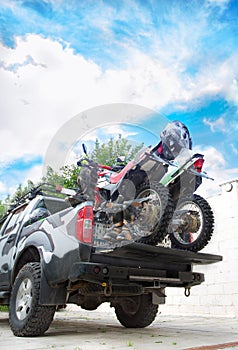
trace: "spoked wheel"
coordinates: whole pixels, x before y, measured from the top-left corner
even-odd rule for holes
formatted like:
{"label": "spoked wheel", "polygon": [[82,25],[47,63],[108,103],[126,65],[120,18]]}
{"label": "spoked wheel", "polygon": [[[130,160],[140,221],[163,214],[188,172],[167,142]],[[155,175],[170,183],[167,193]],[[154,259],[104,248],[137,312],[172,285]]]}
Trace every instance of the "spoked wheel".
{"label": "spoked wheel", "polygon": [[213,232],[214,222],[214,218],[212,210],[209,204],[205,199],[198,195],[193,195],[193,196],[186,198],[181,199],[178,203],[175,210],[171,224],[169,228],[169,234],[172,246],[172,247],[182,249],[188,250],[196,252],[200,250],[206,246],[210,240]]}
{"label": "spoked wheel", "polygon": [[173,202],[168,191],[168,189],[159,183],[152,183],[148,184],[144,183],[137,188],[136,199],[148,198],[149,199],[142,202],[142,208],[138,210],[137,218],[133,224],[134,228],[137,233],[138,237],[137,242],[153,245],[155,245],[163,240],[166,235],[168,231],[167,228],[173,214]]}

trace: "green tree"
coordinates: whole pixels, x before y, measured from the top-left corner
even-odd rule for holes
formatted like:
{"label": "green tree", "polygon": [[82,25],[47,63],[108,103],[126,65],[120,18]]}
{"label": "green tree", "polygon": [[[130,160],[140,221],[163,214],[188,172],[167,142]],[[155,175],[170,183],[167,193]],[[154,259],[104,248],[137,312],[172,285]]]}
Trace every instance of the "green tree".
{"label": "green tree", "polygon": [[[96,138],[93,151],[89,154],[89,158],[94,160],[97,163],[111,166],[115,164],[119,156],[124,156],[126,163],[132,159],[138,151],[144,146],[143,142],[136,146],[134,146],[126,139],[119,135],[117,139],[112,138],[106,143],[100,144],[99,140]],[[66,165],[61,168],[59,172],[55,172],[51,167],[48,167],[46,176],[42,179],[43,181],[49,183],[56,185],[60,185],[66,188],[77,188],[77,176],[80,171],[80,167],[76,165]]]}
{"label": "green tree", "polygon": [[14,203],[18,201],[19,201],[19,199],[32,189],[35,185],[34,184],[31,180],[28,180],[27,185],[23,187],[22,184],[19,184],[16,191],[15,192],[9,199],[10,204],[11,203]]}
{"label": "green tree", "polygon": [[[143,146],[144,144],[142,143],[136,146],[134,146],[126,139],[119,135],[117,139],[112,138],[106,143],[100,144],[99,140],[96,139],[93,151],[89,154],[89,158],[94,160],[97,163],[111,166],[116,164],[118,156],[125,156],[125,163],[129,162],[135,155]],[[76,165],[66,165],[61,168],[59,172],[54,171],[51,167],[48,167],[46,176],[42,177],[40,183],[47,183],[55,185],[60,185],[67,188],[77,188],[77,176],[80,171],[80,167]],[[26,186],[22,186],[22,184],[19,184],[15,192],[12,196],[8,196],[4,201],[0,201],[0,218],[5,214],[9,205],[16,202],[24,195],[36,186],[38,186],[29,179]]]}
{"label": "green tree", "polygon": [[61,167],[59,172],[54,171],[51,167],[48,167],[47,170],[46,176],[42,177],[42,182],[44,182],[55,185],[60,185],[67,188],[75,188],[77,185],[76,179],[79,172],[79,167],[76,165],[68,165]]}
{"label": "green tree", "polygon": [[92,159],[97,163],[111,166],[115,164],[117,162],[117,158],[121,156],[125,156],[125,161],[126,163],[132,159],[139,150],[143,147],[144,143],[140,143],[139,145],[135,146],[134,146],[126,139],[121,136],[123,135],[119,135],[117,139],[110,138],[109,142],[100,144],[97,138],[96,140],[94,149],[91,154]]}
{"label": "green tree", "polygon": [[6,203],[4,203],[1,199],[0,201],[0,218],[4,216],[7,210],[7,206]]}
{"label": "green tree", "polygon": [[9,207],[13,204],[19,201],[20,198],[30,191],[30,189],[34,187],[34,183],[30,180],[28,180],[27,185],[23,187],[20,183],[12,196],[8,195],[5,199],[6,200],[0,200],[0,218],[1,218],[6,214]]}
{"label": "green tree", "polygon": [[63,180],[64,180],[64,184],[63,182],[64,187],[69,188],[73,188],[77,187],[77,177],[79,172],[79,168],[77,165],[73,165],[69,166],[68,165],[61,168]]}
{"label": "green tree", "polygon": [[62,185],[63,187],[64,181],[62,174],[55,171],[49,166],[48,165],[46,175],[41,179],[43,183],[47,183],[55,185]]}

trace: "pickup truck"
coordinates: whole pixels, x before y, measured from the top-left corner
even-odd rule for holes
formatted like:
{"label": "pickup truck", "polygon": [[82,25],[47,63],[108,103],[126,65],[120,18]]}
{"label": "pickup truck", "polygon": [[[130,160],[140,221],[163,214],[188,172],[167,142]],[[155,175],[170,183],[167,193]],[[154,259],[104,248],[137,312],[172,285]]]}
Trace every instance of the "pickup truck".
{"label": "pickup truck", "polygon": [[221,261],[223,257],[216,255],[191,252],[133,242],[122,242],[115,246],[108,246],[108,242],[103,242],[100,229],[94,222],[92,203],[84,202],[71,206],[68,200],[55,194],[44,193],[40,189],[33,191],[18,202],[0,222],[0,305],[9,305],[9,321],[12,332],[17,336],[38,336],[47,331],[53,319],[58,305],[75,304],[86,310],[94,310],[104,302],[109,302],[114,309],[118,320],[124,327],[135,328],[147,327],[155,320],[159,304],[164,304],[166,299],[165,288],[170,287],[183,287],[187,296],[192,286],[201,284],[204,280],[203,274],[193,270],[194,265],[208,264]]}

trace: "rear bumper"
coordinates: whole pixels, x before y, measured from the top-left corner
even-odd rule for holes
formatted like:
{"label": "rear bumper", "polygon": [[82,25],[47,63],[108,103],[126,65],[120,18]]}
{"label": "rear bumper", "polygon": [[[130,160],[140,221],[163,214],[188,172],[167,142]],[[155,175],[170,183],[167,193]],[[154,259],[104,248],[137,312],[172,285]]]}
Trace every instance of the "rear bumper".
{"label": "rear bumper", "polygon": [[[193,265],[201,265],[214,263],[222,260],[221,256],[200,253],[196,253],[168,248],[160,247],[156,247],[138,243],[132,243],[108,252],[94,253],[91,255],[90,262],[81,261],[73,264],[70,271],[69,280],[75,285],[82,281],[98,287],[100,290],[105,287],[104,294],[107,295],[108,291],[112,294],[116,296],[118,291],[124,294],[123,290],[129,291],[131,289],[136,293],[141,294],[148,291],[157,293],[167,287],[183,287],[188,290],[190,287],[201,284],[204,280],[204,273],[193,272]],[[80,286],[85,284],[79,283]],[[86,289],[84,292],[90,290]]]}
{"label": "rear bumper", "polygon": [[72,283],[80,280],[102,285],[121,285],[125,286],[136,285],[146,288],[163,288],[168,286],[171,287],[189,287],[200,284],[204,281],[204,274],[190,271],[173,271],[161,270],[146,268],[141,268],[120,266],[98,263],[81,262],[73,264],[69,278]]}

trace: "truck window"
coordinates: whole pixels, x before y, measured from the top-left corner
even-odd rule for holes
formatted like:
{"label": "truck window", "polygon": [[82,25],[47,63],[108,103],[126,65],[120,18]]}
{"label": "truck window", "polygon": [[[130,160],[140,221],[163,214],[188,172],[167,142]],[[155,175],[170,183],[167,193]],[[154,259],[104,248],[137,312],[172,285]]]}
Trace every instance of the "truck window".
{"label": "truck window", "polygon": [[49,210],[51,214],[54,214],[65,209],[70,207],[70,204],[63,200],[59,199],[47,198],[43,198],[37,206],[37,208],[45,208]]}
{"label": "truck window", "polygon": [[13,214],[9,214],[11,215],[10,219],[5,221],[3,227],[2,225],[1,235],[5,235],[12,231],[16,226],[18,222],[22,219],[24,210],[26,206],[27,205],[24,205],[16,210]]}
{"label": "truck window", "polygon": [[[2,221],[0,222],[0,234],[3,226],[6,223],[7,217],[5,217],[5,219],[2,219]],[[1,235],[1,234],[0,235]]]}

